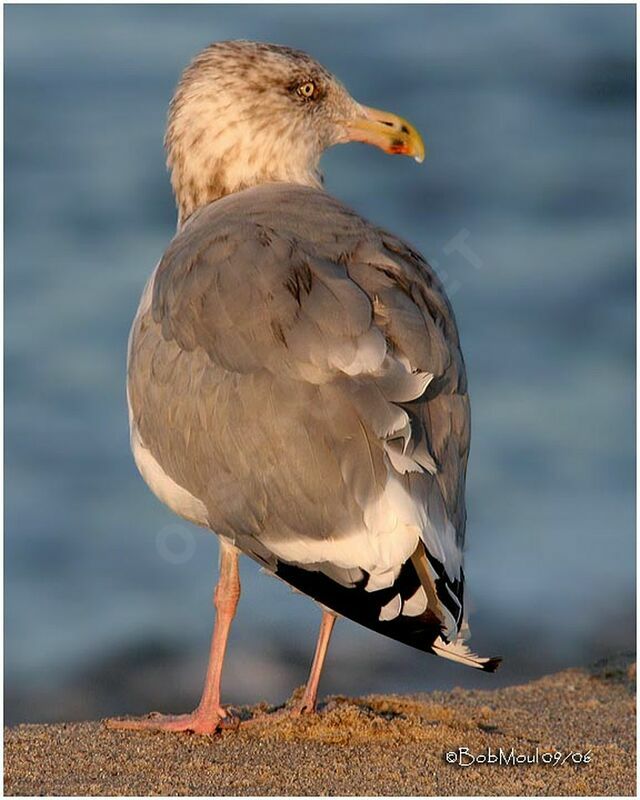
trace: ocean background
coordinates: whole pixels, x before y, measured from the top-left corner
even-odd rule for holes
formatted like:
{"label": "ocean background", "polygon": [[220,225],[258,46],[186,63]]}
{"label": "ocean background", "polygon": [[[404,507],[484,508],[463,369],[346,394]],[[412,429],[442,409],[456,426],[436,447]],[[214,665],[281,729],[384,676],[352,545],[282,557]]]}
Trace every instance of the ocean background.
{"label": "ocean background", "polygon": [[[412,692],[457,686],[488,688],[527,679],[635,647],[635,8],[630,5],[407,6],[5,5],[5,722],[72,720],[152,710],[187,711],[199,698],[207,656],[217,564],[217,539],[177,519],[154,498],[137,473],[129,452],[125,386],[125,343],[142,287],[175,230],[175,214],[162,148],[166,108],[181,70],[198,50],[214,40],[248,37],[306,49],[338,75],[361,102],[405,115],[423,132],[429,153],[423,166],[354,144],[329,151],[323,162],[327,189],[360,212],[410,241],[438,268],[455,308],[469,375],[473,418],[468,484],[468,545],[466,557],[474,647],[483,654],[501,653],[506,663],[492,677],[425,655],[343,621],[337,626],[321,688],[322,693]],[[321,614],[312,602],[262,573],[248,559],[242,566],[243,592],[222,684],[227,702],[282,701],[305,679]]]}

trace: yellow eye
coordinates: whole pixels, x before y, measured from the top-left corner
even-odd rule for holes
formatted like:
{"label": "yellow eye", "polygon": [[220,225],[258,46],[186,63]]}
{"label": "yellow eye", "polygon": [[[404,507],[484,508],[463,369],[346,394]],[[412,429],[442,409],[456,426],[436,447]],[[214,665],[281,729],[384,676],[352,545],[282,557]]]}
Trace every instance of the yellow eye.
{"label": "yellow eye", "polygon": [[307,81],[297,87],[297,93],[302,97],[306,99],[312,98],[316,92],[316,84],[312,81]]}

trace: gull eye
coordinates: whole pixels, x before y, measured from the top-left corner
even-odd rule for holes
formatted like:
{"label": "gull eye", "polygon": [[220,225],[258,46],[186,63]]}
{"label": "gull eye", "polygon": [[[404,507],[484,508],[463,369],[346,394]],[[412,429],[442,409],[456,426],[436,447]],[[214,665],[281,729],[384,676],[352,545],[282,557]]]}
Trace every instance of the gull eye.
{"label": "gull eye", "polygon": [[313,81],[306,81],[297,87],[297,91],[298,95],[304,99],[312,99],[315,95],[317,90],[316,85]]}

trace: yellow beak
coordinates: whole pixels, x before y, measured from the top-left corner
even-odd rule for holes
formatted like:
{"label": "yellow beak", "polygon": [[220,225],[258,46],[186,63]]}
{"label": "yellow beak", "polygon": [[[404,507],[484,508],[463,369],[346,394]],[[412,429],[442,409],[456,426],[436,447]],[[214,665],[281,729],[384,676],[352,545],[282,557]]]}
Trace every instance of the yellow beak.
{"label": "yellow beak", "polygon": [[347,134],[347,141],[355,141],[367,143],[378,147],[388,153],[405,155],[413,157],[419,164],[423,162],[425,155],[425,147],[422,139],[416,128],[406,120],[394,114],[364,106],[360,106],[362,114],[346,124]]}

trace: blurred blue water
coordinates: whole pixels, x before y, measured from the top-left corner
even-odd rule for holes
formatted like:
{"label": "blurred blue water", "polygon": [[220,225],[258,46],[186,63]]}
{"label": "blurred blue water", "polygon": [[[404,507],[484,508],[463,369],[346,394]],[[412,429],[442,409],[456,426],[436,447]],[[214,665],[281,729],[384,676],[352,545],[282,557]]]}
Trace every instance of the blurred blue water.
{"label": "blurred blue water", "polygon": [[[631,6],[40,6],[5,6],[5,523],[5,671],[7,720],[80,718],[194,701],[199,690],[211,620],[210,596],[216,571],[216,540],[172,517],[145,488],[129,456],[124,384],[125,342],[141,288],[174,231],[175,213],[163,163],[162,140],[167,103],[181,69],[201,47],[218,38],[256,38],[306,49],[338,74],[360,101],[407,115],[425,135],[429,156],[423,167],[355,145],[334,149],[323,160],[328,189],[358,210],[413,242],[440,270],[456,308],[472,391],[473,436],[468,487],[469,527],[467,566],[473,607],[474,646],[505,655],[505,667],[494,680],[427,657],[344,622],[337,630],[323,687],[327,691],[410,691],[442,686],[513,682],[634,644],[634,573],[635,9]],[[313,604],[243,564],[244,590],[224,683],[230,700],[281,699],[304,678],[319,615]]]}

